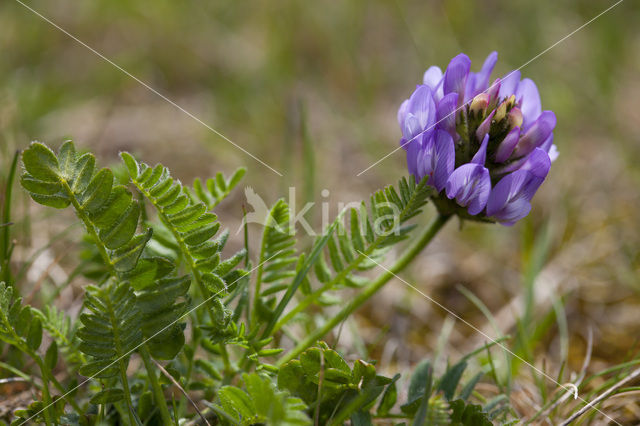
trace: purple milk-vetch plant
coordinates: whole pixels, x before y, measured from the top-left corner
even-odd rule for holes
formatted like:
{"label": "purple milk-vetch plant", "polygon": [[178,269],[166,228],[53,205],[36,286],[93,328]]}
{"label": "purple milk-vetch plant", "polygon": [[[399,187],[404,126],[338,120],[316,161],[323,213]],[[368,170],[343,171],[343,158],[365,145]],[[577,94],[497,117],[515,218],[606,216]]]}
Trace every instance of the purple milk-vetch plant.
{"label": "purple milk-vetch plant", "polygon": [[537,87],[530,78],[521,79],[520,71],[516,70],[496,79],[490,85],[490,76],[497,61],[497,52],[491,52],[478,72],[471,71],[471,60],[463,53],[452,59],[444,72],[434,65],[425,72],[422,85],[418,85],[411,97],[402,104],[398,112],[398,120],[402,133],[400,144],[406,151],[409,173],[419,180],[426,178],[426,183],[435,189],[434,202],[442,214],[458,214],[462,218],[499,222],[504,225],[512,225],[527,215],[531,208],[530,201],[548,174],[551,163],[559,156],[552,139],[557,117],[552,111],[543,111]]}
{"label": "purple milk-vetch plant", "polygon": [[[340,324],[416,258],[454,214],[464,219],[485,221],[511,225],[526,216],[531,209],[530,201],[547,176],[552,162],[558,154],[552,138],[556,120],[554,112],[542,110],[537,86],[529,79],[522,79],[518,70],[509,73],[490,84],[490,76],[497,61],[497,53],[493,52],[487,57],[479,72],[471,72],[471,60],[463,53],[452,59],[444,72],[436,66],[430,67],[424,74],[423,81],[399,108],[397,118],[402,134],[400,145],[406,152],[408,171],[418,180],[432,188],[431,198],[440,212],[412,241],[390,267],[384,267],[383,273],[369,283],[321,326],[311,332],[278,362],[287,362],[299,355],[310,345]],[[370,257],[358,250],[358,255],[364,258]]]}

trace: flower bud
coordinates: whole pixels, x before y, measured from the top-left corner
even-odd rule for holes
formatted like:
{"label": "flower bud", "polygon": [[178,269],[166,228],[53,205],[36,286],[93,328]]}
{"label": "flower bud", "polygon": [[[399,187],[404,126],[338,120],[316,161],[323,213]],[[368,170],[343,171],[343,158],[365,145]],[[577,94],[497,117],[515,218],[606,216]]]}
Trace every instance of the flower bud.
{"label": "flower bud", "polygon": [[523,120],[523,116],[522,112],[519,107],[515,107],[513,108],[512,108],[507,117],[509,125],[509,128],[520,127],[522,126]]}
{"label": "flower bud", "polygon": [[489,103],[489,95],[486,93],[481,93],[476,96],[473,99],[470,106],[470,111],[476,113],[482,112],[483,117]]}
{"label": "flower bud", "polygon": [[511,95],[511,96],[501,103],[496,110],[495,119],[496,121],[500,121],[506,117],[507,111],[507,110],[515,105],[515,95]]}

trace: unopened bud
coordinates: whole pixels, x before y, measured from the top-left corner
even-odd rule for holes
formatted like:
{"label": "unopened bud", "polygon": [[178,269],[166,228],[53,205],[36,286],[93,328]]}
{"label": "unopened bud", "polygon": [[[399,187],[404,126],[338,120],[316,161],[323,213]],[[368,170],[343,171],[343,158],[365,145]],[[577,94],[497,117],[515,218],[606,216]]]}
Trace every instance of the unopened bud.
{"label": "unopened bud", "polygon": [[508,117],[509,128],[520,127],[522,126],[523,120],[523,116],[522,111],[517,107],[515,107],[510,110]]}
{"label": "unopened bud", "polygon": [[489,103],[489,95],[486,93],[481,93],[476,96],[473,99],[470,106],[470,111],[477,113],[481,111],[483,115],[486,110]]}
{"label": "unopened bud", "polygon": [[500,121],[506,117],[507,111],[507,110],[515,105],[515,95],[511,95],[511,96],[500,104],[496,110],[495,119],[496,121]]}

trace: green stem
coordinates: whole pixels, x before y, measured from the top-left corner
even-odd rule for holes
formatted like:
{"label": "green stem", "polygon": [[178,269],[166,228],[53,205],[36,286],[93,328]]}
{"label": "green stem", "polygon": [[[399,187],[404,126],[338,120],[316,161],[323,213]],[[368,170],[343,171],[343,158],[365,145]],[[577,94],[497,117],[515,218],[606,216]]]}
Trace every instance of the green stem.
{"label": "green stem", "polygon": [[73,407],[79,414],[83,412],[75,400],[66,396],[67,392],[53,374],[53,373],[45,364],[41,357],[37,355],[36,351],[26,350],[22,350],[29,355],[37,364],[41,371],[41,375],[43,383],[43,396],[45,392],[50,396],[50,391],[48,387],[48,382],[51,381],[56,389],[61,392],[63,399]]}
{"label": "green stem", "polygon": [[269,227],[271,224],[271,215],[269,215],[267,223],[265,225],[265,231],[262,237],[260,252],[260,263],[259,263],[256,275],[256,281],[255,288],[253,296],[253,308],[252,306],[250,321],[249,320],[250,327],[256,327],[257,323],[257,317],[260,298],[262,279],[264,259],[264,254],[266,245],[268,225]]}
{"label": "green stem", "polygon": [[48,383],[47,384],[47,379],[43,377],[43,386],[42,390],[43,394],[43,402],[45,405],[44,413],[43,414],[45,422],[47,426],[51,424],[50,411],[50,407],[53,403],[51,399]]}
{"label": "green stem", "polygon": [[49,385],[48,369],[47,369],[42,361],[35,352],[29,351],[24,351],[31,356],[38,365],[41,371],[41,378],[43,383],[42,388],[42,392],[43,402],[45,406],[43,413],[44,420],[47,425],[51,424],[51,415],[50,408],[53,403],[50,392]]}
{"label": "green stem", "polygon": [[118,364],[119,364],[120,376],[121,381],[125,395],[125,400],[127,405],[127,409],[129,421],[132,426],[137,424],[134,417],[133,412],[133,407],[131,395],[129,387],[128,380],[126,373],[126,365],[121,359]]}
{"label": "green stem", "polygon": [[148,374],[156,403],[158,405],[162,419],[163,424],[169,425],[174,423],[172,419],[160,384],[158,380],[152,363],[147,345],[145,344],[140,347],[140,354]]}
{"label": "green stem", "polygon": [[292,350],[284,356],[278,361],[277,366],[281,366],[285,363],[295,358],[343,321],[366,302],[390,280],[407,266],[422,250],[434,237],[443,227],[451,216],[438,214],[438,215],[416,240],[402,255],[396,262],[375,280],[365,287],[363,291],[354,298],[339,312],[321,327],[315,330],[303,340]]}
{"label": "green stem", "polygon": [[2,223],[4,225],[0,230],[2,234],[2,238],[0,240],[0,257],[2,260],[2,280],[8,283],[11,281],[10,260],[10,231],[11,209],[12,189],[19,155],[20,151],[16,151],[13,158],[6,184],[4,198],[2,218]]}
{"label": "green stem", "polygon": [[233,371],[232,370],[232,366],[231,368],[230,360],[227,349],[226,350],[226,345],[220,343],[219,346],[226,370],[229,372]]}
{"label": "green stem", "polygon": [[[83,412],[77,403],[73,399],[68,397],[66,391],[55,377],[50,369],[45,364],[41,357],[34,351],[25,345],[20,343],[21,339],[14,330],[14,328],[9,325],[14,342],[12,345],[25,354],[32,358],[39,368],[41,372],[41,376],[43,384],[42,389],[44,402],[47,406],[52,403],[48,386],[49,379],[61,393],[66,402],[67,402],[79,413]],[[31,378],[8,364],[0,362],[0,366],[14,373],[21,377],[25,378],[37,387]],[[45,419],[49,412],[48,408],[45,412]]]}
{"label": "green stem", "polygon": [[[80,407],[76,401],[74,399],[67,396],[64,396],[65,401],[71,405],[76,411],[78,414],[82,414],[84,412]],[[55,378],[51,372],[50,377],[50,378],[55,387],[61,392],[61,395],[65,395],[67,394],[67,390],[63,388],[62,384]]]}

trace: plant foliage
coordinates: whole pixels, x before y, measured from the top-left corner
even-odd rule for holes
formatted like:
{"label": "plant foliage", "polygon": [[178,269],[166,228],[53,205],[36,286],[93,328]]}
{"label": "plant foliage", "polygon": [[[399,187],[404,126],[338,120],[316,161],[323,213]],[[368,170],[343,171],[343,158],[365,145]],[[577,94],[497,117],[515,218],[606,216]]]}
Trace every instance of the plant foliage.
{"label": "plant foliage", "polygon": [[[221,252],[226,242],[227,234],[222,235],[220,239],[213,239],[220,229],[220,225],[215,214],[208,211],[208,206],[202,202],[194,200],[187,189],[178,181],[174,181],[168,169],[160,164],[152,168],[144,163],[140,163],[127,153],[121,153],[122,158],[126,165],[131,181],[142,194],[155,208],[161,222],[173,239],[170,244],[175,246],[187,265],[202,294],[206,299],[213,330],[214,338],[220,338],[226,334],[230,325],[231,313],[222,302],[222,297],[227,294],[230,286],[237,283],[243,272],[234,269],[242,260],[245,253],[241,251],[227,260],[221,260]],[[236,179],[226,184],[225,188],[236,185],[242,174],[238,174]]]}
{"label": "plant foliage", "polygon": [[243,374],[242,378],[245,385],[246,390],[231,386],[223,386],[219,391],[220,405],[215,404],[214,409],[218,413],[223,424],[244,425],[264,424],[285,426],[306,425],[312,424],[305,412],[306,406],[299,398],[291,397],[285,392],[278,390],[274,385],[271,378],[252,373],[253,374]]}
{"label": "plant foliage", "polygon": [[[83,287],[81,311],[74,316],[46,302],[38,308],[23,303],[15,282],[0,283],[0,340],[21,357],[30,358],[40,371],[38,400],[15,412],[15,423],[162,425],[195,422],[202,417],[212,424],[233,425],[271,424],[276,425],[344,424],[369,425],[389,418],[415,425],[470,424],[484,426],[507,411],[503,399],[479,405],[472,403],[474,389],[482,374],[464,380],[468,356],[436,377],[428,360],[420,364],[408,381],[407,393],[398,389],[405,384],[399,374],[389,378],[377,372],[375,360],[366,359],[348,360],[318,338],[297,339],[298,332],[312,333],[324,320],[336,326],[335,318],[323,317],[323,307],[339,303],[347,292],[367,291],[375,282],[371,269],[384,259],[389,250],[408,238],[415,225],[409,221],[421,212],[431,192],[425,184],[408,178],[373,194],[368,202],[344,210],[320,235],[307,242],[298,241],[290,207],[282,198],[267,211],[254,262],[244,249],[230,255],[224,254],[229,236],[212,210],[228,197],[246,172],[241,168],[227,177],[219,173],[207,180],[196,179],[192,187],[184,186],[161,164],[152,167],[122,152],[123,165],[117,179],[109,168],[98,168],[93,154],[79,152],[70,140],[55,152],[37,141],[22,153],[22,186],[34,201],[49,208],[72,208],[85,230],[73,275],[91,282]],[[53,370],[66,367],[65,383],[59,383]],[[287,337],[297,342],[294,350],[285,351]],[[3,263],[10,256],[3,244]],[[134,373],[130,366],[144,366]],[[3,276],[13,279],[4,269]]]}

